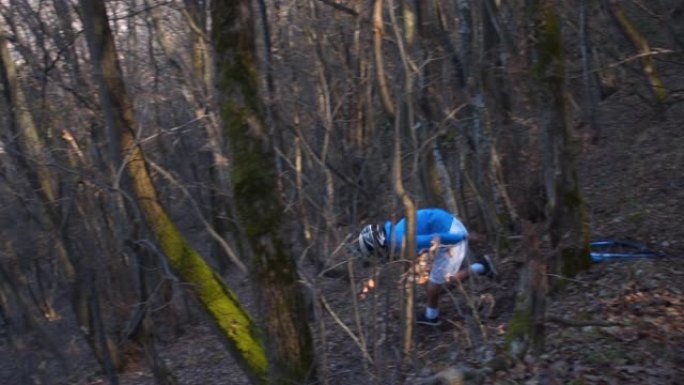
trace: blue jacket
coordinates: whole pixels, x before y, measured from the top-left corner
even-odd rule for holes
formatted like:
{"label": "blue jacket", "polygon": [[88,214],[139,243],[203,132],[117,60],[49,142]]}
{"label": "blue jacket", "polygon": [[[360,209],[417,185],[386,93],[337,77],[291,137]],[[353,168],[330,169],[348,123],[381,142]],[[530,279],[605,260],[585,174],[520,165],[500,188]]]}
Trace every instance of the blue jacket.
{"label": "blue jacket", "polygon": [[[464,225],[454,216],[443,209],[431,208],[417,210],[416,215],[416,252],[431,247],[431,240],[436,236],[440,236],[440,243],[444,245],[453,245],[459,243],[469,235]],[[402,218],[395,226],[389,220],[384,224],[384,228],[387,241],[393,246],[395,251],[400,250],[406,229],[406,219]]]}

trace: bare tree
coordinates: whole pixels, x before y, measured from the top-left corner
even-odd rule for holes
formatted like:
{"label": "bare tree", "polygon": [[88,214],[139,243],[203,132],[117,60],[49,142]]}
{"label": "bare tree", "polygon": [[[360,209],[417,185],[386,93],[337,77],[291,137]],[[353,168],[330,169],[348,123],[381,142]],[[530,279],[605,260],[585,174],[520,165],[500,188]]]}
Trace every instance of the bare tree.
{"label": "bare tree", "polygon": [[[590,266],[589,243],[585,209],[575,168],[575,152],[567,108],[566,70],[559,18],[554,1],[541,0],[529,2],[527,11],[532,17],[535,42],[531,55],[534,59],[535,92],[541,97],[534,102],[536,107],[545,112],[538,118],[544,128],[543,133],[542,151],[544,159],[544,182],[547,199],[548,228],[542,231],[548,231],[552,255],[545,254],[541,251],[538,239],[540,230],[527,229],[528,255],[526,273],[521,276],[521,289],[516,300],[516,308],[511,323],[516,326],[509,330],[507,337],[510,350],[518,356],[524,355],[530,347],[536,355],[543,351],[545,299],[547,291],[546,275],[548,271],[556,276],[570,276]],[[563,281],[553,281],[558,285]]]}
{"label": "bare tree", "polygon": [[[212,254],[222,272],[227,270],[229,260],[238,266],[242,265],[235,250],[224,239],[239,242],[239,237],[232,235],[239,233],[239,229],[234,225],[236,221],[233,207],[227,156],[225,152],[225,134],[221,130],[221,124],[217,109],[215,90],[211,83],[213,76],[213,67],[208,64],[212,59],[207,28],[207,11],[204,2],[188,1],[184,10],[186,22],[189,26],[191,37],[191,61],[189,65],[185,63],[182,50],[178,46],[177,42],[163,22],[164,14],[160,7],[151,8],[149,12],[153,29],[171,69],[181,81],[184,97],[194,111],[196,121],[203,126],[211,159],[209,176],[210,180],[209,189],[210,209],[207,214],[208,231],[212,236]],[[180,141],[188,140],[181,136]],[[199,210],[198,215],[205,214]]]}
{"label": "bare tree", "polygon": [[622,33],[626,36],[636,49],[640,57],[643,68],[643,72],[650,86],[650,89],[654,96],[657,103],[663,103],[668,95],[668,90],[664,85],[657,69],[654,57],[655,52],[652,51],[648,41],[630,19],[618,1],[614,0],[605,0],[612,16]]}
{"label": "bare tree", "polygon": [[278,194],[275,155],[265,122],[264,112],[257,81],[256,51],[254,37],[254,13],[249,0],[233,2],[212,2],[213,27],[212,36],[217,58],[219,88],[222,94],[221,106],[222,114],[229,137],[233,160],[232,174],[236,202],[249,244],[254,254],[251,258],[255,289],[263,309],[269,349],[269,379],[276,383],[306,383],[315,377],[313,346],[308,323],[304,322],[307,313],[296,264],[291,254],[291,245],[287,240],[286,223],[283,217],[283,207]]}
{"label": "bare tree", "polygon": [[[59,230],[63,220],[57,193],[57,182],[50,168],[54,161],[46,147],[27,104],[22,88],[18,81],[14,61],[11,57],[4,35],[4,31],[0,31],[0,48],[2,52],[0,63],[0,74],[3,80],[6,98],[11,109],[11,125],[17,138],[18,162],[28,176],[30,184],[39,198],[40,206],[45,216],[45,225],[53,238],[56,251],[66,275],[66,281],[71,285],[72,295],[72,307],[86,339],[102,366],[112,374],[112,381],[116,382],[113,368],[121,364],[113,343],[102,326],[101,320],[96,317],[95,306],[99,306],[98,295],[91,284],[92,273],[87,258],[77,258],[70,243],[65,242],[66,237]],[[53,313],[47,293],[41,293],[42,303],[46,305],[45,314]]]}
{"label": "bare tree", "polygon": [[387,83],[387,76],[384,63],[383,44],[384,27],[383,14],[383,0],[374,0],[373,16],[374,36],[374,56],[377,80],[382,103],[384,110],[390,117],[395,115],[395,103],[392,101],[391,92]]}
{"label": "bare tree", "polygon": [[590,2],[587,0],[582,0],[580,4],[579,17],[580,43],[580,47],[582,68],[583,90],[583,106],[584,120],[593,131],[593,140],[597,141],[601,134],[596,115],[597,104],[599,103],[599,89],[595,74],[591,67],[591,63],[593,63],[593,46],[589,32],[589,22]]}
{"label": "bare tree", "polygon": [[[0,29],[0,75],[2,79],[6,101],[10,107],[10,127],[17,138],[17,146],[20,153],[18,160],[23,167],[29,178],[30,183],[40,198],[47,217],[47,225],[58,241],[57,250],[68,276],[74,277],[74,268],[60,239],[57,228],[59,223],[57,202],[57,182],[50,170],[50,164],[53,163],[39,132],[26,100],[22,87],[19,83],[15,66],[15,60],[11,57],[4,31]],[[1,29],[4,24],[0,24]]]}
{"label": "bare tree", "polygon": [[548,268],[548,257],[542,253],[540,235],[543,231],[539,225],[535,225],[530,222],[524,221],[523,226],[526,263],[521,273],[518,290],[516,296],[516,305],[506,337],[509,352],[514,356],[520,358],[529,352],[539,356],[544,351],[546,310],[547,297],[549,292],[547,272]]}

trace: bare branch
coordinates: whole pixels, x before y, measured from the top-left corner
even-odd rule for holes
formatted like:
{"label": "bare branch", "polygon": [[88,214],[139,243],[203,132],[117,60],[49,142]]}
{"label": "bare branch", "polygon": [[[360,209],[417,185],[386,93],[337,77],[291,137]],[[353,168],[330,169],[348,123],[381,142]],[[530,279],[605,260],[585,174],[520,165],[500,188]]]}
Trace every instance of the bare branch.
{"label": "bare branch", "polygon": [[318,0],[325,4],[330,6],[337,10],[355,17],[359,17],[359,13],[356,10],[335,2],[331,0]]}

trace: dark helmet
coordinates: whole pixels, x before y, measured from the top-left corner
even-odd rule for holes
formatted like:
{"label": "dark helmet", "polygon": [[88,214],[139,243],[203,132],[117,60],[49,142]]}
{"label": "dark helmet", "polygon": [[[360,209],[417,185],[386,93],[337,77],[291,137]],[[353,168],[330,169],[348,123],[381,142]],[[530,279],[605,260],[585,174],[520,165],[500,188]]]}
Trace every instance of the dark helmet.
{"label": "dark helmet", "polygon": [[367,257],[371,255],[376,247],[376,245],[383,248],[386,246],[386,242],[384,229],[377,225],[366,225],[362,230],[359,235],[358,242],[359,240],[359,246],[363,256]]}

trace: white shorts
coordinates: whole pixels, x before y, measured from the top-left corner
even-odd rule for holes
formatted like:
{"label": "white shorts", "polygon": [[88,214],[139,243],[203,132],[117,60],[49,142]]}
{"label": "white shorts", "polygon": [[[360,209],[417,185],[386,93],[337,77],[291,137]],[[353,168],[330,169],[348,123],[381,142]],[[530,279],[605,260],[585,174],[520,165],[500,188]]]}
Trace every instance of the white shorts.
{"label": "white shorts", "polygon": [[[435,257],[429,277],[429,282],[440,285],[444,284],[459,271],[468,251],[468,241],[466,237],[465,239],[455,245],[444,245],[440,247]],[[460,222],[454,221],[454,225],[452,225],[452,230],[458,230],[458,226],[455,225]]]}
{"label": "white shorts", "polygon": [[430,270],[429,282],[440,285],[444,284],[459,271],[467,253],[468,248],[468,244],[467,240],[464,240],[453,246],[444,246],[440,248],[434,260],[431,271]]}

